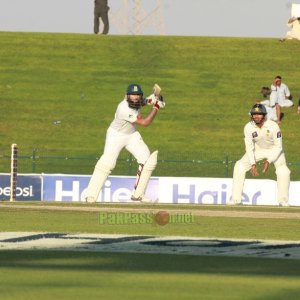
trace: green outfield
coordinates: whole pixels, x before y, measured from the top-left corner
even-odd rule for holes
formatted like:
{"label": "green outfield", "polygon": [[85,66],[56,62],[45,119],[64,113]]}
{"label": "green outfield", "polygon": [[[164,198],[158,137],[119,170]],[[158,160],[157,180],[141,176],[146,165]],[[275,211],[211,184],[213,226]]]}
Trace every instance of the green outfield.
{"label": "green outfield", "polygon": [[[0,267],[2,278],[0,286],[1,299],[54,299],[82,299],[88,297],[95,299],[106,297],[110,299],[131,299],[135,297],[144,299],[297,299],[300,292],[300,260],[288,258],[260,258],[241,256],[237,257],[161,254],[91,252],[34,250],[9,250],[1,249],[0,254]],[[216,238],[284,240],[299,241],[299,222],[300,208],[258,207],[228,207],[208,205],[122,205],[98,204],[92,205],[57,203],[18,202],[13,204],[1,203],[0,217],[1,231],[12,232],[55,232],[141,235],[199,237]],[[137,213],[162,211],[188,213],[194,214],[194,222],[190,224],[169,224],[162,226],[155,224],[99,224],[99,212],[116,212],[117,210]],[[213,213],[222,214],[218,216],[209,216]],[[240,216],[233,215],[237,212]]]}
{"label": "green outfield", "polygon": [[[300,52],[299,41],[279,43],[277,39],[146,36],[100,36],[76,34],[13,33],[0,32],[0,93],[1,109],[0,144],[0,174],[10,171],[10,144],[17,143],[19,147],[18,172],[23,173],[43,173],[91,174],[97,158],[101,154],[107,128],[128,84],[134,82],[141,83],[146,95],[150,94],[154,82],[162,86],[167,105],[150,127],[139,129],[151,150],[159,149],[159,162],[154,176],[231,177],[233,161],[244,153],[243,126],[249,120],[248,111],[257,99],[262,99],[259,92],[262,86],[269,86],[275,75],[281,75],[293,94],[295,105],[300,97],[300,62],[297,58]],[[102,252],[84,251],[8,250],[3,247],[0,251],[0,299],[133,299],[270,299],[298,299],[300,294],[300,260],[288,256],[277,258],[230,256]],[[0,233],[60,233],[111,234],[191,237],[288,241],[296,243],[300,241],[299,207],[234,207],[206,205],[182,205],[96,204],[44,203],[36,202],[0,203]],[[115,224],[100,224],[100,212],[118,212],[155,214],[159,211],[193,214],[193,223],[159,225],[155,223]],[[300,181],[299,140],[299,117],[295,107],[283,110],[284,116],[281,127],[292,181]],[[128,156],[124,151],[112,175],[135,175],[135,165],[128,164]],[[275,179],[274,168],[270,167],[269,173],[261,177]]]}
{"label": "green outfield", "polygon": [[[19,147],[19,172],[27,173],[33,170],[37,173],[91,174],[96,161],[103,149],[106,130],[112,119],[117,105],[122,99],[129,83],[139,82],[148,96],[155,81],[161,85],[167,104],[150,127],[140,129],[144,140],[152,151],[158,149],[160,162],[154,175],[161,176],[230,177],[232,172],[232,161],[240,158],[244,151],[243,138],[243,126],[249,119],[248,112],[257,99],[262,99],[260,92],[262,86],[269,86],[276,75],[280,74],[292,92],[295,105],[300,95],[300,63],[297,59],[300,50],[298,40],[280,44],[277,39],[156,36],[101,36],[73,34],[13,33],[0,32],[0,95],[2,111],[2,125],[0,129],[0,172],[9,172],[9,159],[1,159],[1,154],[10,155],[10,144],[17,143]],[[285,115],[281,126],[283,135],[287,161],[291,163],[291,180],[300,180],[300,168],[298,151],[300,147],[298,133],[300,119],[295,106],[283,110]],[[128,174],[128,164],[124,163],[128,156],[125,150],[113,174],[118,175]],[[275,178],[274,168],[265,177]],[[226,161],[229,165],[228,173],[224,172]],[[194,161],[210,161],[204,165]],[[130,173],[135,175],[135,165]],[[30,157],[22,160],[21,156]],[[57,120],[62,123],[54,124]]]}
{"label": "green outfield", "polygon": [[[102,204],[98,203],[93,205],[52,202],[48,203],[36,202],[18,202],[12,204],[8,203],[1,203],[0,219],[1,221],[1,231],[11,232],[24,231],[32,232],[36,231],[49,232],[96,233],[115,234],[113,233],[124,234],[155,235],[161,236],[168,235],[177,236],[231,238],[263,239],[274,240],[292,240],[297,241],[300,237],[299,215],[295,218],[293,214],[300,214],[300,208],[294,207],[281,208],[277,207],[238,207],[215,205],[174,205],[121,204]],[[160,211],[167,211],[171,214],[175,212],[186,213],[192,213],[194,216],[193,222],[185,224],[170,224],[166,226],[159,226],[151,223],[125,224],[101,224],[99,221],[99,212],[115,212],[120,211],[139,213],[150,213]],[[224,213],[219,218],[217,214],[220,211]],[[246,217],[241,217],[245,212],[249,212]],[[240,213],[240,217],[235,217],[234,213]],[[285,213],[285,218],[280,217],[281,213]],[[215,214],[205,213],[212,210]],[[22,208],[18,208],[21,204]]]}
{"label": "green outfield", "polygon": [[293,300],[298,299],[300,291],[299,266],[299,261],[288,260],[241,258],[231,258],[163,255],[139,254],[81,253],[75,252],[5,251],[0,253],[1,271],[1,299],[90,299],[106,298],[111,299],[130,299],[134,298],[145,299],[239,299],[282,299]]}

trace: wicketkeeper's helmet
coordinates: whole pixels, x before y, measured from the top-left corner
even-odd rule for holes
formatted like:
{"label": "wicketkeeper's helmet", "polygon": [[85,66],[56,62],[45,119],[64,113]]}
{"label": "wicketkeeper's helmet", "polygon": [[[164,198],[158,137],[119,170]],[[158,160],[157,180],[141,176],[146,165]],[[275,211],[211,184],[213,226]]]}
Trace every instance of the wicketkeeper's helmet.
{"label": "wicketkeeper's helmet", "polygon": [[256,104],[252,107],[252,108],[250,112],[251,115],[259,114],[260,115],[266,115],[267,113],[265,106],[259,103],[258,103]]}
{"label": "wicketkeeper's helmet", "polygon": [[143,92],[140,85],[138,84],[130,84],[127,89],[126,94],[129,95],[129,94],[136,95],[143,95]]}

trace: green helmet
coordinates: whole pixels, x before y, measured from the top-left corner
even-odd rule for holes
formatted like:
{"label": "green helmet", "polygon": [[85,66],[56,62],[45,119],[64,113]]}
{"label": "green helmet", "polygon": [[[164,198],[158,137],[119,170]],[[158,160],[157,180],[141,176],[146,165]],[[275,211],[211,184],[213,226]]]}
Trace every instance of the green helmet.
{"label": "green helmet", "polygon": [[126,94],[129,95],[129,94],[136,95],[143,95],[143,92],[140,85],[138,84],[130,84],[127,89]]}
{"label": "green helmet", "polygon": [[250,112],[251,115],[259,114],[260,115],[266,115],[267,113],[265,106],[261,104],[257,103],[258,104],[255,104],[252,108]]}

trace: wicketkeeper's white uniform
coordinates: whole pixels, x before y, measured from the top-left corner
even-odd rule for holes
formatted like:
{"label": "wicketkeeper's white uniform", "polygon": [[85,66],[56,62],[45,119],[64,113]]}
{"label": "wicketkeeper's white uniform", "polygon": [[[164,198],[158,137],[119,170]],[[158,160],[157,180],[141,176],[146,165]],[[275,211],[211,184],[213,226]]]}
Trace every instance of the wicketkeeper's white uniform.
{"label": "wicketkeeper's white uniform", "polygon": [[252,120],[244,126],[244,138],[246,150],[245,154],[235,165],[233,174],[232,201],[237,204],[242,202],[242,195],[246,172],[250,170],[252,166],[261,160],[266,159],[269,163],[273,163],[276,169],[278,193],[277,194],[277,199],[280,205],[285,205],[288,203],[290,178],[290,171],[287,166],[282,144],[282,135],[279,126],[274,121],[266,120],[260,129]]}

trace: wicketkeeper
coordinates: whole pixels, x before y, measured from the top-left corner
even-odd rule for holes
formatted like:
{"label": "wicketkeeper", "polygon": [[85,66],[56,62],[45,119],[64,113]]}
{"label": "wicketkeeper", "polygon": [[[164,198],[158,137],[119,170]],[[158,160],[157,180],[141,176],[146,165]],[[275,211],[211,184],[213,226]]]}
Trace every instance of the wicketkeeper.
{"label": "wicketkeeper", "polygon": [[262,172],[265,173],[268,169],[270,164],[273,163],[276,169],[277,181],[277,199],[280,206],[288,206],[290,177],[290,171],[287,166],[282,144],[282,135],[279,127],[277,123],[267,119],[267,111],[263,104],[255,104],[250,111],[251,117],[251,121],[247,123],[244,129],[244,138],[246,153],[240,160],[236,162],[233,173],[232,202],[229,204],[242,204],[242,195],[246,172],[250,170],[251,174],[254,176],[258,176],[257,161],[265,160]]}
{"label": "wicketkeeper", "polygon": [[[125,148],[135,157],[139,165],[136,182],[131,198],[132,201],[153,202],[145,196],[145,192],[152,173],[156,166],[158,151],[155,151],[151,154],[147,146],[143,140],[140,134],[136,129],[136,125],[147,126],[151,124],[160,109],[165,107],[165,103],[161,94],[161,88],[156,84],[154,85],[153,92],[149,97],[144,98],[142,89],[139,84],[130,84],[127,89],[124,100],[120,102],[117,108],[114,119],[107,130],[104,152],[96,165],[85,195],[86,202],[96,202],[100,192],[107,178],[114,168],[118,157],[122,149]],[[143,105],[152,105],[154,109],[144,118],[140,112]]]}

